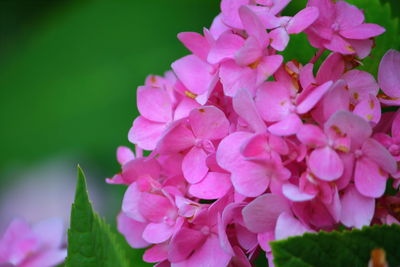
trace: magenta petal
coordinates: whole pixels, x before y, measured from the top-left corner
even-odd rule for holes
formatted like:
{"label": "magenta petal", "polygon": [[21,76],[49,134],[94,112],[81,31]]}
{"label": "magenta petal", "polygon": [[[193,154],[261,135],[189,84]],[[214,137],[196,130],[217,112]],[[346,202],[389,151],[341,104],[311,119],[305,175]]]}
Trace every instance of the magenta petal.
{"label": "magenta petal", "polygon": [[183,227],[173,236],[168,246],[168,260],[172,262],[177,262],[185,260],[191,253],[200,247],[206,240],[206,236],[200,231],[192,229],[185,227]]}
{"label": "magenta petal", "polygon": [[284,183],[282,187],[282,192],[285,197],[292,201],[297,202],[307,201],[315,198],[317,194],[317,192],[311,194],[304,192],[300,191],[300,188],[297,186],[290,183]]}
{"label": "magenta petal", "polygon": [[193,110],[189,115],[189,121],[193,131],[196,137],[202,139],[220,139],[227,135],[229,128],[230,124],[224,113],[221,110],[214,106],[204,106]]}
{"label": "magenta petal", "polygon": [[262,120],[260,116],[253,100],[249,93],[246,89],[240,89],[237,93],[233,98],[233,107],[237,114],[245,120],[251,127],[255,132],[265,132],[266,128],[265,124]]}
{"label": "magenta petal", "polygon": [[118,216],[117,219],[118,231],[123,234],[129,245],[133,248],[142,248],[146,247],[150,244],[144,240],[142,236],[144,230],[147,224],[147,223],[140,222],[132,219],[128,217],[125,213],[121,212]]}
{"label": "magenta petal", "polygon": [[180,81],[184,84],[187,89],[193,93],[197,94],[201,94],[206,92],[212,84],[214,79],[213,70],[212,66],[207,63],[194,55],[188,55],[172,63],[172,68],[175,73]]}
{"label": "magenta petal", "polygon": [[348,42],[337,34],[334,34],[330,40],[330,42],[326,44],[325,45],[326,48],[332,51],[340,53],[346,55],[355,53],[355,51],[349,42]]}
{"label": "magenta petal", "polygon": [[309,232],[314,232],[314,231],[310,229],[303,224],[298,220],[291,215],[291,213],[286,211],[281,214],[280,215],[277,219],[275,231],[275,239],[278,240],[285,239],[291,236],[303,235],[304,233]]}
{"label": "magenta petal", "polygon": [[169,239],[172,235],[174,231],[174,227],[167,224],[163,222],[159,223],[149,223],[145,228],[143,232],[143,239],[147,242],[155,244],[158,244],[163,242]]}
{"label": "magenta petal", "polygon": [[381,106],[379,101],[376,97],[372,95],[368,95],[368,96],[357,104],[354,109],[353,112],[366,120],[376,124],[380,121],[381,117]]}
{"label": "magenta petal", "polygon": [[385,32],[385,28],[382,27],[376,24],[372,24],[364,23],[353,27],[342,30],[340,30],[340,34],[344,37],[350,39],[367,39],[380,35]]}
{"label": "magenta petal", "polygon": [[218,199],[225,195],[229,190],[231,188],[230,175],[225,173],[213,172],[209,172],[206,176],[200,183],[194,184],[189,187],[189,193],[195,197],[203,199]]}
{"label": "magenta petal", "polygon": [[303,114],[306,113],[312,109],[320,100],[330,88],[333,84],[332,81],[329,81],[313,89],[309,92],[308,93],[297,106],[296,110],[299,114]]}
{"label": "magenta petal", "polygon": [[400,97],[400,71],[399,73],[400,65],[400,54],[398,51],[391,49],[384,55],[380,63],[379,67],[378,78],[379,84],[381,88],[385,94],[392,98],[396,98]]}
{"label": "magenta petal", "polygon": [[128,138],[130,142],[136,144],[140,147],[146,150],[153,150],[155,147],[162,133],[165,129],[166,125],[163,123],[153,122],[148,120],[141,115],[134,120],[133,125],[128,134]]}
{"label": "magenta petal", "polygon": [[246,40],[241,48],[235,53],[234,57],[235,61],[239,66],[244,67],[245,67],[255,62],[261,58],[263,53],[263,49],[259,42],[255,37],[251,36],[246,39]]}
{"label": "magenta petal", "polygon": [[333,53],[327,57],[321,65],[317,73],[316,80],[318,84],[322,84],[328,81],[335,81],[339,79],[343,74],[345,70],[345,63],[342,55],[338,53]]}
{"label": "magenta petal", "polygon": [[216,64],[220,62],[225,59],[231,58],[233,59],[236,52],[243,46],[245,41],[243,38],[236,34],[234,34],[230,32],[226,32],[221,35],[217,40],[214,45],[211,49],[207,57],[208,62],[212,64]]}
{"label": "magenta petal", "polygon": [[385,171],[389,173],[395,173],[397,170],[397,165],[396,161],[393,157],[385,147],[375,140],[371,138],[368,138],[362,147],[363,154],[371,160],[375,162],[380,167]]}
{"label": "magenta petal", "polygon": [[297,133],[297,137],[299,141],[306,145],[313,147],[318,147],[323,146],[327,144],[327,139],[324,133],[321,128],[315,125],[311,124],[304,124],[299,130]]}
{"label": "magenta petal", "polygon": [[297,34],[301,32],[302,32],[313,23],[317,19],[319,15],[319,11],[318,8],[314,7],[306,7],[289,20],[289,22],[286,28],[289,34]]}
{"label": "magenta petal", "polygon": [[337,153],[331,148],[327,146],[327,147],[316,149],[311,152],[308,163],[310,168],[312,172],[322,180],[328,181],[332,181],[337,179],[343,174],[344,168],[343,163]]}
{"label": "magenta petal", "polygon": [[147,86],[142,86],[137,89],[137,101],[138,109],[141,115],[147,119],[152,121],[159,122],[169,122],[172,118],[172,102],[168,94],[164,89],[160,88],[153,87]]}
{"label": "magenta petal", "polygon": [[283,51],[286,47],[289,41],[289,35],[286,30],[285,28],[281,27],[275,29],[270,32],[269,36],[272,40],[270,46],[279,51]]}
{"label": "magenta petal", "polygon": [[196,183],[200,181],[204,178],[208,171],[208,166],[207,168],[206,161],[207,155],[203,149],[197,147],[193,147],[186,155],[183,160],[182,165],[182,169],[185,179],[190,183]]}
{"label": "magenta petal", "polygon": [[383,195],[386,187],[387,175],[381,171],[378,165],[370,159],[364,157],[357,160],[355,168],[354,181],[355,179],[355,185],[358,191],[363,195],[367,197],[377,198]]}
{"label": "magenta petal", "polygon": [[204,60],[206,60],[210,47],[209,43],[205,37],[198,33],[194,32],[182,32],[178,34],[178,39],[194,54],[200,58]]}
{"label": "magenta petal", "polygon": [[336,12],[332,12],[332,14],[336,14],[336,21],[344,28],[350,28],[356,26],[357,26],[363,23],[365,18],[364,15],[363,11],[359,9],[355,6],[348,3],[344,1],[340,1],[336,2],[334,7]]}
{"label": "magenta petal", "polygon": [[145,262],[154,263],[160,262],[166,260],[168,255],[168,248],[169,248],[167,243],[162,243],[164,244],[159,244],[155,245],[148,249],[147,249],[143,255],[143,259]]}
{"label": "magenta petal", "polygon": [[354,185],[350,184],[345,190],[341,198],[342,206],[342,210],[340,220],[345,226],[350,227],[362,228],[362,226],[369,226],[373,217],[375,209],[375,202],[374,198],[367,197],[360,194],[357,190]]}
{"label": "magenta petal", "polygon": [[282,120],[268,127],[268,130],[273,134],[280,136],[287,136],[295,134],[299,129],[302,125],[302,121],[301,120],[297,114],[291,114]]}
{"label": "magenta petal", "polygon": [[249,230],[255,233],[260,233],[264,232],[273,231],[276,225],[276,221],[281,213],[286,211],[290,213],[290,207],[287,200],[283,197],[278,195],[268,193],[258,197],[247,205],[242,211],[242,213],[245,225]]}

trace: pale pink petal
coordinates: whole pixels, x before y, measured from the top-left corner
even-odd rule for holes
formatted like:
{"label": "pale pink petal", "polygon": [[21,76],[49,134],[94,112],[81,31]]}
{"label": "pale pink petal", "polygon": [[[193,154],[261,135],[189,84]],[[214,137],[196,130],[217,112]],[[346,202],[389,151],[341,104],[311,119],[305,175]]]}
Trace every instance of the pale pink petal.
{"label": "pale pink petal", "polygon": [[317,194],[317,192],[316,192],[312,194],[305,192],[301,191],[299,187],[293,184],[289,183],[285,183],[282,187],[282,192],[285,197],[292,201],[296,202],[307,201],[315,198]]}
{"label": "pale pink petal", "polygon": [[266,32],[262,23],[256,14],[247,6],[241,6],[239,9],[239,15],[242,22],[242,24],[248,35],[251,36],[255,37],[262,46],[266,45],[268,41],[267,40],[268,36]]}
{"label": "pale pink petal", "polygon": [[241,67],[233,60],[228,60],[228,61],[221,63],[219,74],[225,95],[233,97],[239,90],[245,88],[253,92],[255,89],[257,74],[254,70],[249,67]]}
{"label": "pale pink petal", "polygon": [[268,193],[258,197],[247,205],[242,211],[244,222],[247,228],[251,231],[255,233],[260,233],[264,232],[273,231],[276,225],[276,221],[281,213],[286,211],[290,213],[290,207],[287,200],[283,197],[278,195]]}
{"label": "pale pink petal", "polygon": [[141,115],[134,120],[133,125],[128,134],[128,138],[130,142],[136,144],[140,147],[146,150],[153,150],[166,127],[165,123],[152,122],[148,120]]}
{"label": "pale pink petal", "polygon": [[208,62],[211,64],[216,64],[222,61],[222,60],[230,58],[233,59],[236,52],[244,45],[245,41],[243,38],[236,34],[234,34],[230,32],[226,32],[221,35],[217,40],[211,49],[207,57]]}
{"label": "pale pink petal", "polygon": [[315,125],[311,124],[303,124],[305,125],[301,126],[297,134],[297,137],[302,143],[312,147],[319,147],[327,144],[327,139],[324,133],[321,128]]}
{"label": "pale pink petal", "polygon": [[355,185],[358,191],[363,195],[367,197],[377,198],[383,195],[386,187],[387,175],[383,172],[382,172],[377,164],[368,158],[363,157],[357,160],[355,168],[354,181],[355,179]]}
{"label": "pale pink petal", "polygon": [[240,89],[237,93],[233,98],[233,107],[237,114],[247,122],[252,129],[256,132],[265,132],[266,128],[265,124],[262,120],[256,107],[254,101],[246,89]]}
{"label": "pale pink petal", "polygon": [[255,197],[261,194],[267,189],[271,179],[269,175],[268,170],[265,166],[248,161],[242,160],[235,165],[232,171],[231,178],[232,183],[236,191],[241,194],[250,197]]}
{"label": "pale pink petal", "polygon": [[167,223],[162,222],[160,223],[149,223],[145,228],[143,232],[143,239],[147,242],[155,244],[158,244],[163,242],[169,239],[172,235],[174,231],[174,227],[167,224]]}
{"label": "pale pink petal", "polygon": [[195,142],[195,138],[191,130],[187,126],[184,121],[176,121],[168,127],[168,128],[161,137],[157,145],[157,151],[161,153],[175,153],[189,148],[193,146]]}
{"label": "pale pink petal", "polygon": [[38,253],[31,256],[26,260],[20,264],[18,264],[18,267],[40,267],[55,266],[62,263],[65,259],[67,255],[67,249],[53,249],[49,250],[46,250]]}
{"label": "pale pink petal", "polygon": [[313,23],[317,19],[319,15],[319,11],[318,8],[314,7],[306,7],[306,8],[297,13],[295,16],[290,19],[288,24],[286,28],[289,34],[297,34],[301,32],[302,32]]}
{"label": "pale pink petal", "polygon": [[271,232],[267,232],[259,233],[257,236],[258,241],[260,246],[264,251],[269,252],[271,251],[271,246],[270,248],[269,242],[273,241],[275,240],[275,236],[274,231],[269,231]]}
{"label": "pale pink petal", "polygon": [[216,155],[217,162],[221,168],[229,171],[235,169],[237,165],[243,161],[240,150],[243,143],[250,138],[254,134],[247,132],[234,132],[223,139],[219,145]]}
{"label": "pale pink petal", "polygon": [[283,51],[286,47],[289,41],[289,35],[284,27],[280,27],[273,30],[269,33],[269,37],[272,40],[270,46],[279,51]]}
{"label": "pale pink petal", "polygon": [[39,236],[41,240],[42,245],[43,245],[50,248],[57,248],[61,246],[63,241],[64,233],[64,229],[65,231],[63,220],[60,218],[51,218],[40,222],[33,226],[33,232]]}
{"label": "pale pink petal", "polygon": [[311,152],[308,163],[310,169],[316,176],[322,180],[328,181],[332,181],[338,179],[342,175],[344,170],[344,166],[339,156],[334,150],[329,147],[316,149]]}
{"label": "pale pink petal", "polygon": [[225,195],[229,190],[231,188],[230,175],[225,173],[213,172],[209,172],[203,180],[199,183],[190,185],[189,189],[189,193],[195,197],[203,199],[218,199]]}
{"label": "pale pink petal", "polygon": [[196,250],[201,247],[206,240],[206,236],[200,231],[191,228],[183,227],[173,236],[168,246],[168,260],[172,262],[177,262],[182,261],[189,257],[191,253],[192,253]]}
{"label": "pale pink petal", "polygon": [[342,203],[340,199],[338,190],[336,186],[335,186],[332,191],[333,191],[332,199],[331,199],[330,203],[325,204],[326,207],[329,212],[332,216],[335,221],[335,222],[339,222],[342,210]]}
{"label": "pale pink petal", "polygon": [[304,233],[309,232],[315,232],[309,228],[302,223],[291,215],[291,213],[287,211],[286,211],[282,213],[281,213],[277,219],[275,230],[275,239],[278,240],[285,239],[291,236],[303,235]]}
{"label": "pale pink petal", "polygon": [[303,114],[309,112],[320,100],[323,97],[333,84],[332,81],[329,81],[315,88],[311,89],[309,89],[307,94],[297,106],[296,109],[299,114]]}
{"label": "pale pink petal", "polygon": [[261,85],[258,89],[256,96],[255,101],[256,106],[259,111],[261,116],[265,121],[270,122],[278,121],[284,119],[290,112],[292,106],[288,89],[281,84],[277,82],[266,82]]}
{"label": "pale pink petal", "polygon": [[175,211],[169,199],[165,196],[154,193],[142,192],[138,203],[139,207],[139,211],[142,216],[147,220],[154,222],[162,222],[165,216],[170,215]]}
{"label": "pale pink petal", "polygon": [[246,39],[246,40],[242,48],[237,51],[234,56],[235,61],[239,66],[243,67],[248,66],[258,61],[259,61],[262,56],[263,52],[263,48],[255,37],[251,36]]}
{"label": "pale pink petal", "polygon": [[201,94],[207,91],[212,84],[214,79],[214,74],[212,74],[213,70],[212,66],[207,63],[194,55],[188,55],[172,63],[171,67],[179,79],[185,86],[189,91],[195,94]]}
{"label": "pale pink petal", "polygon": [[222,19],[224,23],[234,28],[241,29],[243,29],[243,25],[241,20],[239,16],[239,8],[243,5],[247,5],[249,2],[249,0],[221,0],[221,5]]}
{"label": "pale pink petal", "polygon": [[122,165],[134,159],[135,158],[134,154],[130,148],[123,146],[119,146],[117,149],[117,158],[118,162]]}
{"label": "pale pink petal", "polygon": [[136,183],[132,183],[125,192],[122,204],[122,211],[129,217],[139,222],[145,222],[146,220],[140,212],[139,209],[139,202],[141,197],[141,193]]}
{"label": "pale pink petal", "polygon": [[343,195],[341,197],[342,206],[342,210],[340,220],[345,226],[350,227],[362,228],[364,226],[369,226],[373,217],[375,209],[375,202],[374,198],[367,197],[360,194],[357,190],[354,185],[350,184],[345,190]]}
{"label": "pale pink petal", "polygon": [[174,120],[179,120],[188,116],[191,111],[196,108],[200,106],[200,104],[193,99],[186,97],[187,98],[183,98],[176,107],[175,109],[174,116]]}
{"label": "pale pink petal", "polygon": [[123,234],[125,238],[129,245],[133,248],[142,248],[146,247],[150,244],[144,240],[142,236],[144,230],[147,224],[147,223],[140,222],[132,219],[128,217],[125,213],[122,212],[118,215],[117,219],[117,223],[118,231],[122,234]]}
{"label": "pale pink petal", "polygon": [[375,162],[381,168],[385,171],[389,173],[395,173],[397,170],[397,165],[396,161],[390,153],[385,147],[375,140],[371,138],[368,138],[364,144],[363,143],[362,150],[363,154],[371,160]]}
{"label": "pale pink petal", "polygon": [[208,171],[208,166],[207,168],[206,161],[207,155],[203,149],[198,147],[194,146],[185,156],[182,163],[182,168],[183,174],[186,180],[190,183],[195,184],[193,183],[198,183],[200,181],[204,178]]}
{"label": "pale pink petal", "polygon": [[385,32],[385,28],[382,27],[376,24],[375,24],[364,23],[359,25],[351,27],[346,29],[340,30],[340,34],[344,37],[350,39],[367,39],[380,35]]}
{"label": "pale pink petal", "polygon": [[268,130],[273,134],[280,136],[287,136],[292,135],[297,133],[302,124],[301,120],[297,114],[291,114],[282,120],[268,127]]}
{"label": "pale pink petal", "polygon": [[264,56],[257,66],[257,84],[260,84],[265,81],[277,71],[281,65],[283,61],[283,59],[282,55],[272,55],[270,56]]}
{"label": "pale pink petal", "polygon": [[220,12],[214,19],[210,27],[210,33],[214,39],[218,39],[223,33],[231,29],[231,28],[224,23],[222,18],[222,14]]}
{"label": "pale pink petal", "polygon": [[168,253],[168,248],[169,250],[168,244],[164,243],[160,244],[158,244],[151,247],[152,248],[147,249],[143,255],[143,260],[150,263],[155,263],[160,262],[167,259]]}
{"label": "pale pink petal", "polygon": [[192,111],[189,116],[189,121],[193,131],[196,137],[202,139],[211,139],[211,140],[224,138],[228,133],[229,128],[230,124],[224,113],[221,110],[214,106],[204,106],[193,110]]}
{"label": "pale pink petal", "polygon": [[398,51],[391,49],[384,55],[380,63],[379,67],[378,78],[379,84],[383,92],[388,96],[392,98],[396,98],[400,97],[400,74],[399,70],[400,68],[400,54]]}
{"label": "pale pink petal", "polygon": [[160,88],[145,86],[140,86],[137,91],[137,103],[138,109],[141,115],[147,119],[151,121],[158,122],[169,122],[172,118],[172,102],[168,94],[164,89]]}
{"label": "pale pink petal", "polygon": [[210,45],[206,38],[200,34],[195,32],[182,32],[178,34],[178,38],[188,49],[190,51],[195,55],[204,60],[208,59],[207,58],[208,53],[210,49]]}

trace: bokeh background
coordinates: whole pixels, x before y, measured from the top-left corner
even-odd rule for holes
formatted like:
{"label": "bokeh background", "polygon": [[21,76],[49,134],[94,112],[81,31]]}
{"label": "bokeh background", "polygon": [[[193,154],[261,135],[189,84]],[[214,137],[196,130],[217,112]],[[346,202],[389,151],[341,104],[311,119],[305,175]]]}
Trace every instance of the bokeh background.
{"label": "bokeh background", "polygon": [[[45,218],[57,216],[64,217],[67,224],[75,187],[77,163],[81,165],[87,176],[90,194],[96,210],[110,223],[114,224],[125,187],[106,185],[104,180],[120,170],[115,158],[115,148],[120,145],[128,145],[127,134],[133,120],[137,115],[135,95],[136,87],[143,84],[145,77],[149,74],[161,75],[170,68],[171,63],[188,52],[176,38],[177,33],[184,31],[201,31],[204,26],[208,27],[219,11],[219,0],[184,0],[121,1],[99,0],[94,1],[42,0],[33,1],[21,0],[0,0],[0,236],[13,217],[22,217],[33,223]],[[306,0],[294,0],[287,13],[303,4]],[[392,2],[394,11],[400,12],[400,0],[383,0]]]}

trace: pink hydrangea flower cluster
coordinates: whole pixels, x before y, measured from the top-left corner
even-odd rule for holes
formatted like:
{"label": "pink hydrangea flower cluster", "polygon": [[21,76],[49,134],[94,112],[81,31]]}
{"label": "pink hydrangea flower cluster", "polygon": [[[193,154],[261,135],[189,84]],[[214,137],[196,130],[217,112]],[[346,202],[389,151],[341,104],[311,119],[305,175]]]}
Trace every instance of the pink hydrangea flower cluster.
{"label": "pink hydrangea flower cluster", "polygon": [[64,230],[62,220],[56,219],[49,219],[38,223],[32,227],[26,222],[20,219],[14,219],[6,230],[0,242],[0,266],[37,267],[48,267],[55,266],[63,262],[67,255],[67,249],[61,245],[63,245]]}
{"label": "pink hydrangea flower cluster", "polygon": [[[357,228],[374,223],[398,223],[399,214],[394,207],[400,202],[396,196],[383,199],[388,180],[394,178],[394,186],[399,187],[400,135],[400,112],[382,114],[382,106],[400,106],[400,53],[391,49],[380,63],[378,83],[370,73],[356,69],[361,60],[370,54],[374,37],[383,33],[385,29],[375,24],[365,23],[363,12],[356,7],[343,1],[309,0],[305,8],[292,17],[279,15],[291,0],[222,0],[220,13],[202,34],[190,32],[179,33],[178,38],[192,53],[172,63],[172,70],[163,76],[149,76],[144,85],[137,89],[137,103],[140,116],[135,119],[128,138],[136,147],[135,155],[128,147],[118,147],[117,157],[123,171],[107,181],[112,184],[124,184],[128,186],[118,218],[118,228],[133,248],[147,248],[143,260],[162,266],[249,266],[260,250],[264,250],[272,265],[269,241],[283,239],[289,236],[322,230],[330,231],[339,227]],[[309,63],[302,65],[294,60],[285,61],[279,51],[284,51],[292,34],[306,33],[310,44],[319,50]],[[330,53],[317,70],[314,64],[325,50]],[[148,157],[143,156],[143,150],[151,151]]]}

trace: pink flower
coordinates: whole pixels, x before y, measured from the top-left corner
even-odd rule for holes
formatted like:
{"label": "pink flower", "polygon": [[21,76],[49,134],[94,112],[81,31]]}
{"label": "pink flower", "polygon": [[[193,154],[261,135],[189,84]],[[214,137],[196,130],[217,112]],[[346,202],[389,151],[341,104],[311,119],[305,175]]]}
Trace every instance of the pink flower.
{"label": "pink flower", "polygon": [[22,220],[18,219],[14,219],[9,226],[0,241],[0,265],[5,264],[11,264],[12,266],[27,267],[40,267],[55,266],[63,262],[67,254],[66,248],[61,248],[63,244],[64,229],[61,221],[57,219],[52,219],[40,222],[32,227]]}

